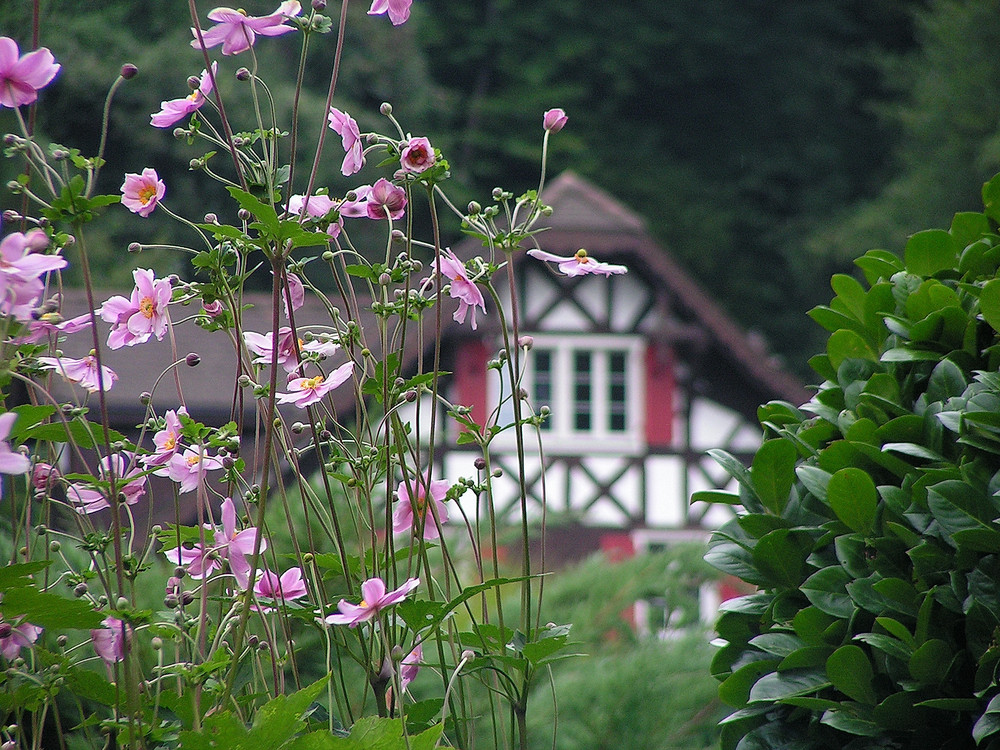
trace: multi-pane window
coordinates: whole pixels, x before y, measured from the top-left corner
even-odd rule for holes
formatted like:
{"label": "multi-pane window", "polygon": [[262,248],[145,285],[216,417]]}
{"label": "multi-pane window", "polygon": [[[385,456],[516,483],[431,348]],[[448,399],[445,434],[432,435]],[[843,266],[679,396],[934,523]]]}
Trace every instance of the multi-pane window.
{"label": "multi-pane window", "polygon": [[[642,441],[642,409],[641,338],[625,336],[566,336],[536,335],[533,348],[526,353],[521,387],[528,392],[531,408],[535,414],[543,405],[550,408],[550,416],[542,423],[541,430],[551,436],[545,449],[558,451],[564,447],[570,450],[590,449],[599,451],[604,448],[619,450]],[[504,372],[502,384],[494,390],[497,398],[504,398],[499,417],[501,425],[512,421],[509,380]]]}

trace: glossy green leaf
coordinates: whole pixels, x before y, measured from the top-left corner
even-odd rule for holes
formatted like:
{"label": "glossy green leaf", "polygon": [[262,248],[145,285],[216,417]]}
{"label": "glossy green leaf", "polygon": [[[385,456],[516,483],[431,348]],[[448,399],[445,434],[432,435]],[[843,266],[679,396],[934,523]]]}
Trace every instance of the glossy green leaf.
{"label": "glossy green leaf", "polygon": [[946,230],[932,229],[919,232],[911,236],[906,245],[904,253],[904,261],[909,272],[922,276],[930,276],[945,269],[953,267],[957,263],[959,248],[955,239]]}
{"label": "glossy green leaf", "polygon": [[847,592],[846,585],[850,580],[849,574],[838,564],[821,569],[808,578],[801,586],[802,591],[813,605],[818,609],[835,617],[845,619],[849,618],[855,610],[855,605]]}
{"label": "glossy green leaf", "polygon": [[866,654],[860,647],[853,645],[845,645],[835,651],[826,662],[826,673],[835,688],[854,700],[871,705],[877,701],[872,683],[874,674],[871,664]]}
{"label": "glossy green leaf", "polygon": [[947,643],[939,639],[931,639],[922,644],[911,656],[909,664],[909,670],[913,678],[919,682],[929,685],[938,685],[943,681],[950,667],[953,655],[951,650]]}
{"label": "glossy green leaf", "polygon": [[750,475],[756,493],[765,506],[779,516],[788,501],[790,491],[795,478],[794,465],[799,453],[791,442],[781,439],[774,439],[763,442],[753,460]]}
{"label": "glossy green leaf", "polygon": [[972,730],[972,734],[973,738],[977,744],[981,744],[984,739],[1000,732],[1000,695],[995,695],[988,704],[985,711],[976,722]]}
{"label": "glossy green leaf", "polygon": [[860,469],[852,468],[844,468],[837,472],[830,478],[827,490],[830,507],[841,521],[854,531],[867,536],[872,532],[876,520],[878,505],[878,497],[874,483],[869,474]]}
{"label": "glossy green leaf", "polygon": [[772,702],[777,702],[787,698],[802,696],[814,693],[832,685],[827,676],[821,669],[805,669],[801,670],[791,670],[779,673],[773,672],[762,677],[754,684],[750,691],[749,698],[750,703],[763,701]]}
{"label": "glossy green leaf", "polygon": [[851,359],[859,359],[877,361],[878,357],[869,344],[857,333],[848,329],[840,329],[832,334],[828,340],[827,351],[831,365],[837,369],[845,361]]}
{"label": "glossy green leaf", "polygon": [[1000,332],[1000,279],[992,279],[986,283],[980,292],[979,301],[980,311],[987,323],[996,331]]}

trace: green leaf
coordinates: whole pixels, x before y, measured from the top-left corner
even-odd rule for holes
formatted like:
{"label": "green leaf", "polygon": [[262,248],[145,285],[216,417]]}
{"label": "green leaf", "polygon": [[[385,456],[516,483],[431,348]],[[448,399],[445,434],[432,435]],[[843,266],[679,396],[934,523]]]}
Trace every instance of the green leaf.
{"label": "green leaf", "polygon": [[763,443],[754,457],[750,471],[750,476],[757,494],[766,507],[777,515],[780,515],[788,501],[790,491],[795,479],[794,468],[798,453],[795,447],[791,442],[781,439],[772,439]]}
{"label": "green leaf", "polygon": [[763,536],[753,548],[752,558],[757,569],[767,577],[771,584],[794,589],[800,583],[807,558],[813,548],[813,539],[805,530],[793,530],[781,528],[770,532]]}
{"label": "green leaf", "polygon": [[827,498],[831,508],[840,520],[854,531],[867,536],[871,534],[876,520],[878,504],[877,492],[873,481],[867,472],[856,468],[845,468],[838,471],[830,478],[827,490]]}
{"label": "green leaf", "polygon": [[227,190],[240,205],[254,216],[271,237],[276,239],[280,233],[280,223],[275,209],[271,206],[264,203],[252,194],[234,186],[228,186]]}
{"label": "green leaf", "polygon": [[841,619],[849,619],[855,611],[855,606],[851,598],[847,593],[846,584],[851,580],[849,574],[839,565],[832,565],[818,571],[808,578],[801,586],[802,591],[812,604],[818,609],[828,614]]}
{"label": "green leaf", "polygon": [[774,671],[778,661],[773,659],[763,659],[745,664],[731,674],[719,685],[718,692],[719,698],[726,704],[740,709],[748,703],[751,687],[765,674]]}
{"label": "green leaf", "polygon": [[779,702],[784,699],[812,694],[832,685],[824,671],[817,669],[803,669],[777,673],[770,673],[760,678],[752,687],[749,696],[749,703],[764,701],[773,702]]}
{"label": "green leaf", "polygon": [[931,276],[940,271],[954,267],[957,262],[960,249],[956,241],[948,231],[937,229],[918,232],[909,238],[904,251],[904,260],[908,272],[922,276]]}
{"label": "green leaf", "polygon": [[984,739],[1000,731],[1000,695],[996,695],[990,701],[985,711],[977,721],[973,728],[972,733],[973,738],[977,744],[981,744]]}
{"label": "green leaf", "polygon": [[878,357],[876,353],[866,341],[857,333],[848,329],[840,329],[832,334],[828,340],[827,351],[831,365],[838,369],[843,362],[850,359],[860,359],[872,361],[877,361]]}
{"label": "green leaf", "polygon": [[1000,221],[1000,173],[983,185],[982,192],[982,198],[986,215],[995,221]]}
{"label": "green leaf", "polygon": [[42,571],[53,562],[50,560],[45,560],[4,566],[0,568],[0,593],[11,588],[32,586],[31,576],[35,573]]}
{"label": "green leaf", "polygon": [[835,651],[828,659],[826,663],[826,674],[834,687],[852,699],[864,704],[875,705],[876,697],[872,684],[874,673],[870,661],[865,653],[860,647],[853,645],[845,645]]}
{"label": "green leaf", "polygon": [[937,685],[943,681],[949,670],[953,655],[947,643],[939,639],[932,639],[927,641],[914,652],[909,663],[909,670],[914,679],[924,684]]}
{"label": "green leaf", "polygon": [[985,284],[980,292],[979,301],[980,311],[987,323],[996,331],[1000,332],[1000,279],[992,279]]}
{"label": "green leaf", "polygon": [[87,601],[80,599],[67,599],[58,595],[28,587],[8,589],[0,602],[0,612],[8,622],[22,617],[32,624],[48,629],[90,629],[100,627],[105,615],[94,610]]}

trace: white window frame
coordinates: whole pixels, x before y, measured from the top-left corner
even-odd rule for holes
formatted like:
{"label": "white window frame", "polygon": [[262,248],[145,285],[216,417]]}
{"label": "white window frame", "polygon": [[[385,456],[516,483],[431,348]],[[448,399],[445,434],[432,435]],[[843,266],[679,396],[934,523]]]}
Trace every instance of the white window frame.
{"label": "white window frame", "polygon": [[[617,334],[561,334],[533,333],[534,345],[523,361],[522,387],[528,392],[529,402],[536,413],[543,406],[549,406],[548,428],[541,431],[545,452],[553,454],[637,453],[645,447],[645,396],[644,339],[640,336]],[[592,354],[592,382],[591,391],[592,417],[590,430],[577,430],[574,425],[574,399],[573,354],[578,351],[586,351]],[[608,359],[610,352],[625,352],[625,429],[621,432],[609,430],[610,403]],[[547,404],[537,402],[532,391],[534,384],[534,353],[537,349],[552,351],[552,402]],[[500,378],[496,372],[490,372],[488,393],[491,409],[495,409],[500,397]],[[498,447],[512,447],[514,443],[513,430],[506,430],[495,438]],[[500,425],[510,424],[512,411],[508,401],[500,412]]]}

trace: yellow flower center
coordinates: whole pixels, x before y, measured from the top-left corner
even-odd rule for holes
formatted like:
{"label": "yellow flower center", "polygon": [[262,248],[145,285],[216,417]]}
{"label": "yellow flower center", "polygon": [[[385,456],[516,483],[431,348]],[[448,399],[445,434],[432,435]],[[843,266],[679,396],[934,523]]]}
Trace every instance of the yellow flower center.
{"label": "yellow flower center", "polygon": [[322,383],[324,379],[322,375],[316,377],[304,379],[303,384],[303,389],[315,389]]}
{"label": "yellow flower center", "polygon": [[139,200],[143,205],[147,205],[150,201],[154,199],[156,195],[156,185],[148,184],[142,187],[138,192],[138,196]]}
{"label": "yellow flower center", "polygon": [[576,252],[574,256],[579,263],[586,263],[590,261],[587,251],[582,248]]}
{"label": "yellow flower center", "polygon": [[187,458],[186,461],[189,466],[193,466],[201,461],[199,455],[192,455]]}
{"label": "yellow flower center", "polygon": [[164,442],[163,448],[166,450],[173,450],[176,446],[176,437],[171,435]]}
{"label": "yellow flower center", "polygon": [[362,599],[359,605],[360,607],[364,608],[368,607],[368,605],[366,601]]}
{"label": "yellow flower center", "polygon": [[139,310],[145,318],[150,319],[153,317],[155,305],[153,299],[147,296],[142,298],[139,305]]}

